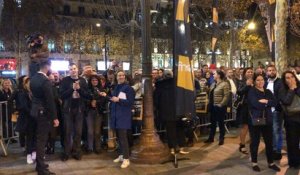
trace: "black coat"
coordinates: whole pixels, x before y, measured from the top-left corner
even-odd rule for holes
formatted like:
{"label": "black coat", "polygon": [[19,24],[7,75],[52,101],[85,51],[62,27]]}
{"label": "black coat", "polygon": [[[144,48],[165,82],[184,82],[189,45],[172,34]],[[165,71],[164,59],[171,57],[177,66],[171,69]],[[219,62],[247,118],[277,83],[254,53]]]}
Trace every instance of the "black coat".
{"label": "black coat", "polygon": [[30,83],[30,87],[32,94],[32,101],[31,116],[34,117],[38,117],[40,109],[41,111],[42,109],[48,120],[52,120],[57,119],[57,114],[54,96],[53,93],[53,87],[47,76],[41,73],[37,73],[31,78]]}
{"label": "black coat", "polygon": [[156,88],[154,92],[154,102],[156,109],[158,112],[158,116],[161,120],[166,121],[176,121],[177,119],[175,114],[176,110],[175,105],[175,86],[173,77],[168,79],[165,79],[157,81],[155,85]]}
{"label": "black coat", "polygon": [[[295,90],[291,90],[284,87],[281,88],[279,92],[279,100],[281,104],[281,105],[286,106],[287,106],[291,105],[294,97],[296,95],[300,96],[300,87],[298,86]],[[288,120],[300,123],[300,113],[298,114],[296,114],[292,116],[289,116],[286,112],[285,117],[285,119]]]}
{"label": "black coat", "polygon": [[[277,104],[275,108],[276,111],[281,112],[282,110],[281,106],[279,102],[279,91],[282,87],[283,86],[282,81],[280,78],[277,78],[274,83],[274,96],[276,100]],[[268,80],[266,80],[265,87],[266,89],[268,85]]]}
{"label": "black coat", "polygon": [[[74,91],[73,88],[73,83],[76,81],[69,76],[66,77],[62,79],[60,86],[60,96],[63,101],[63,112],[68,112],[71,110],[72,100],[72,95]],[[92,97],[88,91],[88,86],[85,79],[81,77],[79,77],[78,82],[79,80],[80,88],[81,89],[77,90],[80,96],[79,100],[79,104],[80,110],[81,111],[83,112],[85,109],[87,100],[93,99],[92,98]]]}
{"label": "black coat", "polygon": [[[252,115],[250,116],[255,118],[264,116],[267,120],[268,125],[269,124],[272,124],[272,118],[271,111],[271,107],[275,107],[277,105],[276,100],[273,94],[270,90],[266,89],[264,89],[264,92],[261,91],[254,87],[253,87],[249,90],[248,95],[248,97],[247,102],[248,100],[249,113]],[[267,99],[268,101],[268,103],[266,104],[260,103],[259,100],[262,99]]]}
{"label": "black coat", "polygon": [[32,122],[32,117],[30,116],[31,104],[31,100],[29,96],[29,93],[23,89],[20,89],[16,94],[15,100],[16,102],[16,108],[19,113],[19,116],[17,122],[16,129],[14,129],[18,132],[25,132],[27,129],[29,121],[30,122]]}
{"label": "black coat", "polygon": [[[3,90],[0,90],[0,101],[7,101],[7,114],[6,111],[6,104],[2,104],[2,117],[6,116],[6,114],[9,116],[7,116],[10,122],[11,118],[11,117],[14,111],[14,108],[13,101],[15,97],[15,94],[10,91],[10,90],[7,92]],[[6,121],[6,119],[3,119],[3,121]]]}

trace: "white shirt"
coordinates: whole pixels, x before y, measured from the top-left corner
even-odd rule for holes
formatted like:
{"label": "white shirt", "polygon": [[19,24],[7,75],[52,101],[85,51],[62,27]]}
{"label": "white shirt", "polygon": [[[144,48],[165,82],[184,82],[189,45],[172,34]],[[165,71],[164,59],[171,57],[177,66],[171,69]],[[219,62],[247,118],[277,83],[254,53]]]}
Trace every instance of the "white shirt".
{"label": "white shirt", "polygon": [[230,83],[231,88],[231,92],[233,93],[234,96],[236,94],[237,90],[236,86],[233,80],[229,78],[228,79]]}
{"label": "white shirt", "polygon": [[297,79],[300,81],[300,74],[296,74]]}
{"label": "white shirt", "polygon": [[44,75],[44,76],[48,78],[47,74],[43,73],[45,72],[40,71],[36,72]]}
{"label": "white shirt", "polygon": [[[267,89],[270,90],[274,95],[274,82],[276,81],[277,77],[273,79],[268,78],[270,79],[268,79]],[[275,107],[273,107],[271,109],[273,113],[275,111]]]}

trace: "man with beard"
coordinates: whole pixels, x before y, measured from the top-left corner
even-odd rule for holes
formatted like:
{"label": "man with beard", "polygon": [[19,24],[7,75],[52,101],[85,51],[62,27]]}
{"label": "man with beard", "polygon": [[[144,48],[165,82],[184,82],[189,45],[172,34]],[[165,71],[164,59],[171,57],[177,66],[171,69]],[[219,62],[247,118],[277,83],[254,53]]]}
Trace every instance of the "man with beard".
{"label": "man with beard", "polygon": [[30,87],[32,94],[32,102],[31,115],[36,121],[37,128],[36,129],[36,170],[38,173],[38,175],[51,175],[56,174],[49,171],[48,166],[44,161],[45,147],[48,139],[48,135],[50,132],[52,125],[55,127],[59,126],[59,122],[57,116],[52,86],[51,82],[49,80],[47,75],[50,70],[50,61],[41,61],[39,65],[40,71],[33,76],[30,81]]}
{"label": "man with beard", "polygon": [[274,95],[277,102],[277,106],[271,108],[272,113],[273,125],[273,142],[274,160],[279,160],[282,158],[281,151],[283,142],[282,123],[283,122],[282,109],[278,100],[279,91],[282,85],[282,83],[281,79],[277,77],[277,71],[274,65],[269,65],[267,68],[267,76],[268,80],[266,82],[266,88],[270,90]]}

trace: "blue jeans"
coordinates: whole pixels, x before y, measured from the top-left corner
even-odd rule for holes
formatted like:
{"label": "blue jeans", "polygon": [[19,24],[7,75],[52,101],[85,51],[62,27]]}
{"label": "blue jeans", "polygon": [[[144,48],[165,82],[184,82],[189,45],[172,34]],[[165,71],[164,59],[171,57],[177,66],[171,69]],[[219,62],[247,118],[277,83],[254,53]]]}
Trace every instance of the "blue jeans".
{"label": "blue jeans", "polygon": [[277,152],[277,153],[281,153],[282,146],[283,142],[283,137],[282,126],[283,120],[282,116],[280,112],[274,111],[273,113],[272,111],[273,127],[273,150]]}

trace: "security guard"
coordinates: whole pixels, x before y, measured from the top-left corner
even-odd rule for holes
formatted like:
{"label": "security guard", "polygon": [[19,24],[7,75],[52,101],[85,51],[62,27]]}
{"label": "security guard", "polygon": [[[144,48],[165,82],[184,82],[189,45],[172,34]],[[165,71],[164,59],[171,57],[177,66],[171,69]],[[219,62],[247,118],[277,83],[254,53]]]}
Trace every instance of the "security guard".
{"label": "security guard", "polygon": [[44,157],[45,153],[44,151],[46,143],[48,139],[48,135],[53,124],[55,128],[60,124],[57,118],[54,98],[51,83],[48,79],[47,73],[49,72],[51,64],[49,60],[43,60],[39,65],[40,71],[31,78],[30,87],[32,94],[32,105],[31,114],[35,119],[37,124],[36,135],[36,151],[37,155],[36,162],[36,170],[38,173],[38,175],[51,175],[56,174],[48,171],[48,165],[44,161]]}

